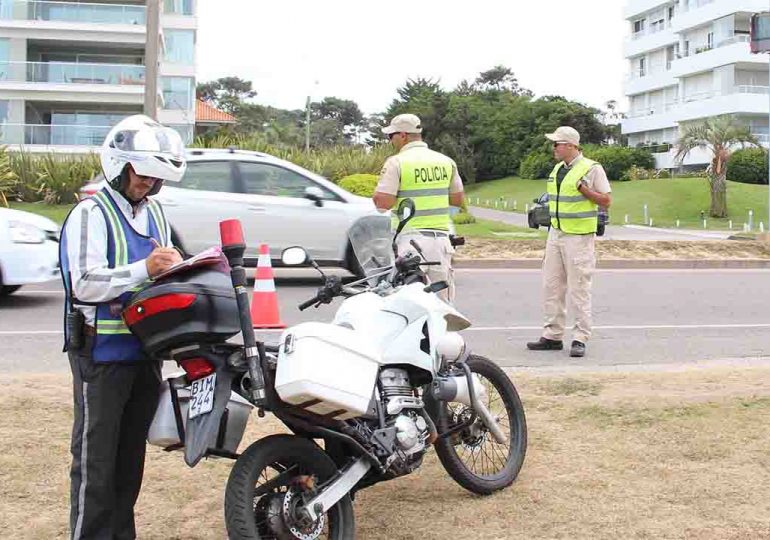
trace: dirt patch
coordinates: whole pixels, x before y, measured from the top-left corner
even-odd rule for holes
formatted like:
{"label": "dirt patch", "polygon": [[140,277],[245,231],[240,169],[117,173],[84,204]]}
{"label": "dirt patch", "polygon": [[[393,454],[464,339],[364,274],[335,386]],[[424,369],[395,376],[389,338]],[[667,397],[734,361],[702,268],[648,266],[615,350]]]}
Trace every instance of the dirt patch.
{"label": "dirt patch", "polygon": [[[418,473],[363,491],[355,500],[358,536],[364,540],[462,537],[478,539],[590,538],[741,539],[770,537],[770,433],[766,425],[770,407],[770,369],[766,368],[716,368],[664,373],[573,374],[567,377],[517,373],[512,375],[526,406],[530,441],[528,454],[520,477],[511,488],[486,499],[468,494],[448,477],[432,454]],[[68,506],[69,431],[71,426],[71,392],[68,376],[0,376],[5,391],[0,398],[1,481],[0,486],[0,537],[19,539],[66,538]],[[232,462],[214,459],[189,470],[179,454],[149,449],[145,485],[136,510],[140,538],[219,539],[225,537],[222,519],[223,491]],[[282,429],[274,419],[252,416],[245,442]]]}
{"label": "dirt patch", "polygon": [[[735,259],[770,259],[770,245],[764,242],[750,241],[725,241],[719,242],[701,241],[683,242],[647,241],[643,242],[612,240],[597,242],[596,249],[598,260],[620,259],[649,260],[667,259],[672,260]],[[457,257],[464,259],[542,259],[544,255],[545,240],[494,240],[473,238],[468,240],[466,245],[458,251]]]}

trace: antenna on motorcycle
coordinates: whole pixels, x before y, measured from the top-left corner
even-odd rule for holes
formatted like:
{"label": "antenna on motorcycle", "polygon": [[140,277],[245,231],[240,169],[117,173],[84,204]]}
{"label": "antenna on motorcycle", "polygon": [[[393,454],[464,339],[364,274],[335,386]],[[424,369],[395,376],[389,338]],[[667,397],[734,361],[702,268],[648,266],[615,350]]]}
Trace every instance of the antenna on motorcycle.
{"label": "antenna on motorcycle", "polygon": [[409,221],[415,216],[416,208],[413,199],[406,199],[402,200],[397,209],[397,215],[399,222],[397,229],[394,236],[392,245],[395,256],[398,257],[397,242],[397,238]]}

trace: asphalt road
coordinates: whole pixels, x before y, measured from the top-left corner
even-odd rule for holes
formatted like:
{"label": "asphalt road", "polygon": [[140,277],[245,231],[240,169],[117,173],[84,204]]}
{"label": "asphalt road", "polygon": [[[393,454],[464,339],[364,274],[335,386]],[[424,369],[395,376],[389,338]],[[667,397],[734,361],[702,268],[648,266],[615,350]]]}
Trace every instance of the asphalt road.
{"label": "asphalt road", "polygon": [[[540,368],[601,367],[690,363],[712,360],[770,358],[770,298],[767,285],[770,275],[768,270],[607,270],[597,272],[594,283],[595,336],[589,344],[587,357],[581,360],[570,359],[566,352],[535,353],[525,350],[525,343],[540,336],[541,310],[540,272],[536,270],[458,270],[458,308],[475,323],[464,335],[476,352],[491,357],[503,366]],[[44,285],[25,287],[13,295],[0,300],[0,368],[5,372],[57,372],[69,370],[67,360],[61,349],[62,292],[59,283],[53,282]],[[288,325],[308,320],[329,321],[336,305],[299,312],[295,307],[314,293],[318,281],[311,272],[278,270],[278,291],[283,319]],[[278,333],[265,333],[264,340],[278,340]]]}

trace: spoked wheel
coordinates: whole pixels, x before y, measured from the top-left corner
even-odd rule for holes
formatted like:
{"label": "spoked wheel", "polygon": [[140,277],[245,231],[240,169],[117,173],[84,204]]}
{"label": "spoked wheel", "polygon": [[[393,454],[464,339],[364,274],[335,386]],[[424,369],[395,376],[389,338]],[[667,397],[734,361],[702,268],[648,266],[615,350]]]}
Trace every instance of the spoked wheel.
{"label": "spoked wheel", "polygon": [[449,437],[438,440],[435,445],[437,454],[442,464],[452,478],[463,487],[477,494],[487,495],[509,486],[517,477],[524,461],[527,444],[527,431],[524,409],[514,385],[503,371],[491,361],[481,356],[471,355],[466,362],[485,387],[486,395],[483,400],[492,415],[497,421],[506,439],[504,443],[498,443],[478,416],[468,406],[458,403],[444,403],[438,406],[435,402],[431,403],[439,432],[443,433],[460,426],[465,426]]}
{"label": "spoked wheel", "polygon": [[228,479],[225,502],[225,520],[229,539],[296,540],[332,539],[337,540],[355,538],[355,529],[352,503],[347,495],[314,522],[304,518],[300,511],[306,498],[312,497],[320,484],[336,474],[337,469],[333,461],[312,441],[300,437],[287,435],[274,435],[260,440],[253,444],[239,457]]}

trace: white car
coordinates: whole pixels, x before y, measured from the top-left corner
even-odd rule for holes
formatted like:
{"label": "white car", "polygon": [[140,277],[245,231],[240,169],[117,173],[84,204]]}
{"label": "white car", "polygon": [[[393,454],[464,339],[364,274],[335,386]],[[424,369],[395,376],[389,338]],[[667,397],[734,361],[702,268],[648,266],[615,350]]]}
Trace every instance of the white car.
{"label": "white car", "polygon": [[0,207],[0,296],[11,294],[24,285],[44,282],[60,278],[58,253],[60,229],[58,225],[48,218],[27,212]]}
{"label": "white car", "polygon": [[[388,214],[379,214],[370,199],[351,194],[327,179],[294,164],[263,153],[235,150],[189,149],[187,171],[179,184],[166,183],[156,198],[162,205],[171,224],[174,243],[186,253],[194,254],[219,243],[219,221],[240,218],[247,242],[246,264],[255,266],[260,244],[268,244],[273,263],[280,264],[280,254],[285,248],[301,244],[320,265],[342,266],[358,274],[357,264],[351,250],[347,234],[350,227],[358,218],[370,215],[381,215],[383,219],[390,219]],[[93,194],[102,184],[93,182],[81,190],[81,196]]]}

